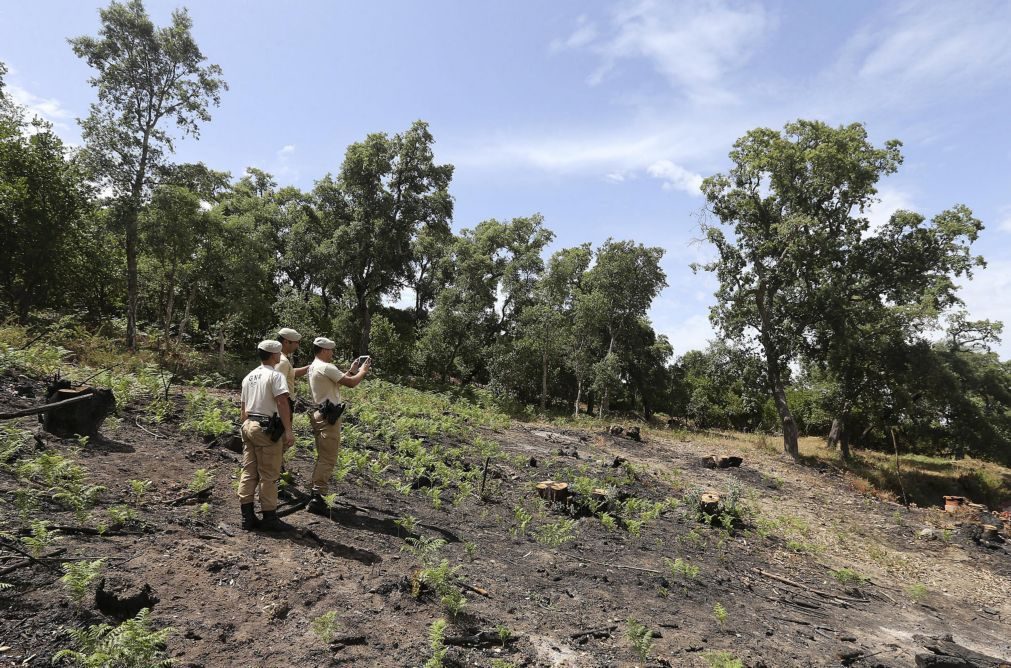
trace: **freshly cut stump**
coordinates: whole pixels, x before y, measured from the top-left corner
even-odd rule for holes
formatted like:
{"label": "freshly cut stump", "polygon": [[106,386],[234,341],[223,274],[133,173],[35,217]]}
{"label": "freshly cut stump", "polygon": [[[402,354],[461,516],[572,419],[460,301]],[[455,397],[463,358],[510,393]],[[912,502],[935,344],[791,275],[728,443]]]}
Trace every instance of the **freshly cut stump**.
{"label": "freshly cut stump", "polygon": [[720,499],[719,495],[714,493],[703,493],[700,498],[700,508],[705,514],[714,515],[718,512]]}
{"label": "freshly cut stump", "polygon": [[549,480],[537,484],[536,488],[539,496],[544,499],[550,502],[563,502],[567,501],[570,495],[569,487],[567,483]]}

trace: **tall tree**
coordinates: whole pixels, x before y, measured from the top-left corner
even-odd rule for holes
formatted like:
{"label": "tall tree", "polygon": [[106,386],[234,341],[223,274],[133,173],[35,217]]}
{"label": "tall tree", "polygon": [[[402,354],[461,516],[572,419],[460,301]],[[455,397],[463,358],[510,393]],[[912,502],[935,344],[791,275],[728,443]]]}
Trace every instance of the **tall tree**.
{"label": "tall tree", "polygon": [[426,122],[416,121],[406,132],[390,137],[384,133],[375,133],[348,147],[338,178],[326,177],[317,182],[314,192],[319,214],[332,232],[331,243],[345,274],[355,299],[361,334],[355,355],[368,352],[371,332],[371,315],[384,296],[393,294],[411,279],[412,242],[420,226],[442,226],[452,218],[452,199],[448,190],[453,174],[453,166],[435,164],[433,151],[434,139]]}
{"label": "tall tree", "polygon": [[82,36],[69,40],[74,52],[98,72],[89,81],[97,90],[99,100],[91,105],[89,116],[80,122],[87,150],[97,172],[121,202],[118,209],[125,234],[127,265],[127,344],[132,350],[136,344],[138,285],[138,216],[150,186],[153,169],[163,163],[166,153],[173,152],[173,137],[168,128],[172,124],[184,135],[199,136],[199,123],[210,121],[209,106],[219,104],[221,92],[227,88],[218,65],[204,65],[205,58],[191,35],[192,22],[185,9],[174,10],[168,27],[155,27],[140,0],[129,0],[123,3],[114,2],[100,11],[101,25],[98,37]]}
{"label": "tall tree", "polygon": [[156,299],[161,322],[164,350],[168,350],[171,330],[178,305],[179,287],[188,281],[196,266],[198,243],[204,240],[208,216],[201,208],[200,197],[189,189],[177,186],[163,185],[155,188],[150,205],[142,212],[139,222],[143,251],[141,265],[149,267],[150,287]]}
{"label": "tall tree", "polygon": [[703,268],[715,272],[718,280],[717,301],[711,312],[711,320],[731,338],[742,339],[754,330],[764,353],[769,387],[782,423],[785,451],[795,458],[799,456],[798,428],[787,401],[786,385],[789,363],[796,358],[804,333],[814,321],[825,317],[812,297],[825,273],[845,259],[847,249],[856,241],[867,224],[854,217],[872,203],[879,177],[894,172],[900,163],[899,141],[887,141],[881,149],[868,142],[865,128],[859,124],[833,128],[821,122],[799,121],[787,125],[782,133],[766,128],[754,129],[738,140],[730,154],[733,165],[728,173],[708,177],[701,186],[712,212],[733,234],[729,238],[720,227],[707,226],[706,234],[719,256]]}
{"label": "tall tree", "polygon": [[606,356],[596,364],[597,388],[603,395],[598,416],[603,417],[607,412],[610,392],[617,380],[620,365],[615,353],[615,346],[621,336],[635,326],[638,319],[645,316],[654,299],[667,284],[665,273],[659,265],[665,250],[660,247],[649,247],[629,241],[615,241],[609,238],[597,251],[595,266],[589,271],[586,280],[587,288],[600,298],[609,339]]}

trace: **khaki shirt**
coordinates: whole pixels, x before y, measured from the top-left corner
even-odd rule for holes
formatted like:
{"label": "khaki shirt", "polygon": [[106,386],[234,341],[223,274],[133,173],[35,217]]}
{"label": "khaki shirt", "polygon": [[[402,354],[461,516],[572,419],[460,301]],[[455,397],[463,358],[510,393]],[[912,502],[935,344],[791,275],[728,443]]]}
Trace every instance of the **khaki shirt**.
{"label": "khaki shirt", "polygon": [[285,377],[291,398],[294,398],[295,386],[295,371],[289,359],[282,352],[279,363],[275,367],[276,370],[285,376]]}
{"label": "khaki shirt", "polygon": [[247,413],[270,416],[277,412],[276,397],[289,392],[286,381],[283,375],[270,366],[262,365],[249,373],[242,382],[241,399]]}
{"label": "khaki shirt", "polygon": [[307,373],[310,388],[314,403],[319,404],[328,399],[333,403],[340,403],[339,381],[346,375],[338,369],[334,364],[321,361],[317,357],[311,364]]}

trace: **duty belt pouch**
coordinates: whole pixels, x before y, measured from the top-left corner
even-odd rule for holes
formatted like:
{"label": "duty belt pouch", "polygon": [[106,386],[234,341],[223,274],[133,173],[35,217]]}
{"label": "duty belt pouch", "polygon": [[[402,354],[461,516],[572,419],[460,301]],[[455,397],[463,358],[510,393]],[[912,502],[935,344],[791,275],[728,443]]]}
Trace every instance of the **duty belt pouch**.
{"label": "duty belt pouch", "polygon": [[276,413],[269,418],[265,431],[271,441],[277,441],[284,435],[284,425],[279,415]]}
{"label": "duty belt pouch", "polygon": [[326,421],[331,425],[335,424],[340,418],[346,407],[345,403],[341,403],[335,404],[328,399],[319,405],[320,412]]}

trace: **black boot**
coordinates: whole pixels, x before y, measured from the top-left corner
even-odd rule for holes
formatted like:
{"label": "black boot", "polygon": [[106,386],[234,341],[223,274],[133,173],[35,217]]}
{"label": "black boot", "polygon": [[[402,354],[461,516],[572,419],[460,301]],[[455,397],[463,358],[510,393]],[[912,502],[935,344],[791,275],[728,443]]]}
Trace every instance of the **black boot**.
{"label": "black boot", "polygon": [[274,532],[289,531],[295,528],[277,517],[277,510],[263,511],[263,516],[259,523],[258,528],[263,531]]}
{"label": "black boot", "polygon": [[257,528],[259,524],[259,521],[256,516],[253,503],[247,503],[240,506],[242,517],[241,529],[248,531]]}
{"label": "black boot", "polygon": [[320,492],[313,490],[312,492],[311,499],[307,507],[307,510],[312,513],[322,515],[329,516],[329,509]]}

